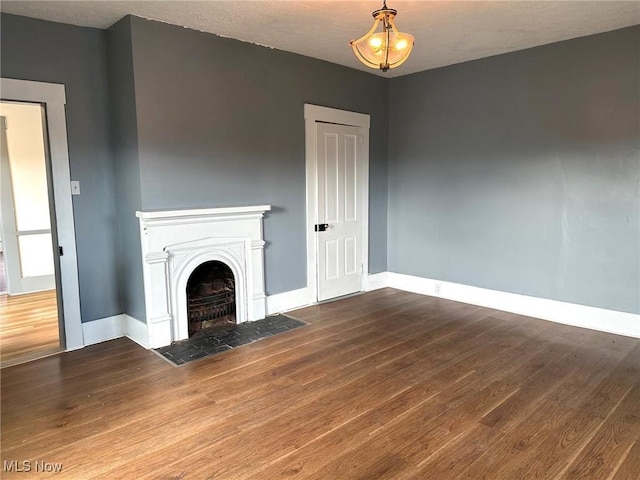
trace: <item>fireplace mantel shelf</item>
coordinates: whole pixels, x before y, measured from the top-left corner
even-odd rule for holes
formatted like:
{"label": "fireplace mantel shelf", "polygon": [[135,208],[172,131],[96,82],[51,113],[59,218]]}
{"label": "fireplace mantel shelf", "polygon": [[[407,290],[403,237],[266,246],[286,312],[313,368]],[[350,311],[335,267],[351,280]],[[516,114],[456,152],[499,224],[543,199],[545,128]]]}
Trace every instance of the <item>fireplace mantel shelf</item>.
{"label": "fireplace mantel shelf", "polygon": [[150,220],[176,218],[203,217],[211,217],[244,214],[263,214],[271,209],[271,205],[261,205],[257,206],[228,207],[214,208],[210,208],[173,210],[137,211],[136,216],[143,220]]}

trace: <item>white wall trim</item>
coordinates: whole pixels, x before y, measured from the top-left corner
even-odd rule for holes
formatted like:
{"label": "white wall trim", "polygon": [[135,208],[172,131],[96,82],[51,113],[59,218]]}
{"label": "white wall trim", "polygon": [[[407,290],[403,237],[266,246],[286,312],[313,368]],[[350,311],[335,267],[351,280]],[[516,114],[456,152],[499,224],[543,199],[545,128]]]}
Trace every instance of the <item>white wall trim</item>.
{"label": "white wall trim", "polygon": [[[126,336],[146,349],[151,348],[150,341],[154,328],[126,314],[121,314],[99,319],[82,324],[84,340],[84,345],[88,346]],[[271,315],[307,306],[309,297],[308,287],[285,292],[266,297],[267,310],[266,314]]]}
{"label": "white wall trim", "polygon": [[317,273],[317,236],[314,231],[314,226],[318,221],[317,196],[316,123],[320,121],[358,127],[363,138],[363,163],[359,170],[360,174],[362,229],[361,261],[362,267],[361,280],[361,288],[365,290],[369,261],[369,139],[370,115],[309,104],[304,104],[305,134],[306,201],[307,277],[307,288],[308,298],[306,304],[316,303],[318,298]]}
{"label": "white wall trim", "polygon": [[[82,324],[84,345],[88,346],[126,336],[146,349],[152,348],[150,339],[154,336],[154,325],[149,326],[143,322],[125,314],[121,314],[99,319]],[[309,296],[307,287],[265,297],[268,315],[284,312],[309,305]]]}
{"label": "white wall trim", "polygon": [[149,337],[147,325],[125,314],[111,316],[84,323],[82,325],[84,341],[84,345],[88,346],[119,338],[126,336],[132,340],[145,348],[149,349]]}
{"label": "white wall trim", "polygon": [[149,340],[149,336],[148,329],[146,324],[128,315],[123,314],[125,327],[125,336],[148,350],[150,347]]}
{"label": "white wall trim", "polygon": [[231,207],[169,210],[140,211],[136,212],[136,216],[144,220],[146,226],[169,225],[180,225],[186,223],[201,222],[203,217],[213,221],[227,221],[235,219],[235,217],[248,218],[252,215],[258,218],[262,218],[265,212],[272,210],[270,205],[260,205],[258,206],[251,206]]}
{"label": "white wall trim", "polygon": [[309,300],[310,296],[308,287],[267,296],[267,315],[269,315],[284,312],[309,305]]}
{"label": "white wall trim", "polygon": [[[632,337],[640,338],[640,315],[557,301],[498,291],[392,272],[382,272],[365,277],[365,291],[371,291],[387,287],[500,310],[568,325]],[[90,345],[126,336],[146,349],[150,348],[150,332],[147,324],[125,314],[121,314],[82,324],[85,345]],[[266,296],[267,315],[285,312],[310,305],[308,287]]]}
{"label": "white wall trim", "polygon": [[23,80],[7,78],[1,78],[2,99],[12,100],[20,98],[20,101],[38,103],[47,103],[66,104],[66,93],[63,85],[43,82]]}
{"label": "white wall trim", "polygon": [[70,175],[65,110],[66,97],[64,85],[40,82],[2,78],[0,82],[1,99],[8,100],[45,103],[49,143],[48,143],[51,166],[56,222],[56,230],[58,245],[64,246],[64,256],[58,257],[62,298],[62,309],[64,321],[64,336],[63,341],[65,350],[74,350],[82,347],[84,330],[81,320],[75,229],[70,182]]}
{"label": "white wall trim", "polygon": [[370,115],[337,109],[310,104],[304,104],[304,116],[305,120],[319,121],[324,122],[363,127],[368,129],[370,126]]}
{"label": "white wall trim", "polygon": [[499,291],[408,275],[390,272],[385,272],[387,277],[387,286],[411,292],[428,295],[528,316],[573,326],[633,337],[640,338],[640,315],[558,301]]}
{"label": "white wall trim", "polygon": [[95,320],[90,322],[82,323],[84,341],[84,345],[87,346],[122,337],[125,335],[125,315],[122,314]]}
{"label": "white wall trim", "polygon": [[366,277],[365,280],[364,291],[371,291],[381,289],[389,286],[388,272],[382,272],[373,274]]}

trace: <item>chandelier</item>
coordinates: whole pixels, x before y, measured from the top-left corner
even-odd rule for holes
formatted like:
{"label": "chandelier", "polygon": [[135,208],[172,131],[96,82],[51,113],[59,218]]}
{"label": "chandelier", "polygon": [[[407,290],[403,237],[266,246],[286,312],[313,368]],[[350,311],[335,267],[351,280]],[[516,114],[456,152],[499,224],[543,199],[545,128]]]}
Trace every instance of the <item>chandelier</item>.
{"label": "chandelier", "polygon": [[[350,44],[357,58],[366,66],[386,71],[391,68],[396,68],[406,61],[414,45],[414,37],[410,34],[399,32],[395,26],[394,19],[397,14],[395,9],[388,8],[384,0],[383,7],[373,12],[374,24],[368,33],[356,40],[352,40]],[[379,26],[382,26],[382,31],[375,33]]]}

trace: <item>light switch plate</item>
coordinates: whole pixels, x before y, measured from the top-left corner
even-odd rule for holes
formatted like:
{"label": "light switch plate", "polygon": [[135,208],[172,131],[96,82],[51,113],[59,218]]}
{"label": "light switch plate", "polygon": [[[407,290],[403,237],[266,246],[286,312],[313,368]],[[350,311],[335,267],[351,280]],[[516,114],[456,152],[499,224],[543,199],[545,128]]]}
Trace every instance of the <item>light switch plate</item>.
{"label": "light switch plate", "polygon": [[74,195],[80,195],[80,185],[79,181],[71,181],[71,194]]}

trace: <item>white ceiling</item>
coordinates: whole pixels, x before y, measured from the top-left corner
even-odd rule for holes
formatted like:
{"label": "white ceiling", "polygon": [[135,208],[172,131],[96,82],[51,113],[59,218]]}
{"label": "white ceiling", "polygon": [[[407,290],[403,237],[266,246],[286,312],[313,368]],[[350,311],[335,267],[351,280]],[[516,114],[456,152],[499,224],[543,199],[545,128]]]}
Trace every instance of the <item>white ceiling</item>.
{"label": "white ceiling", "polygon": [[573,38],[640,24],[640,1],[422,1],[388,0],[388,6],[398,10],[396,21],[399,30],[415,35],[415,47],[409,60],[399,68],[384,73],[369,69],[358,63],[347,42],[366,33],[373,23],[371,12],[381,7],[382,0],[358,1],[292,0],[134,1],[22,1],[2,0],[0,10],[4,12],[82,26],[107,28],[127,14],[131,14],[312,57],[390,77],[397,76]]}

